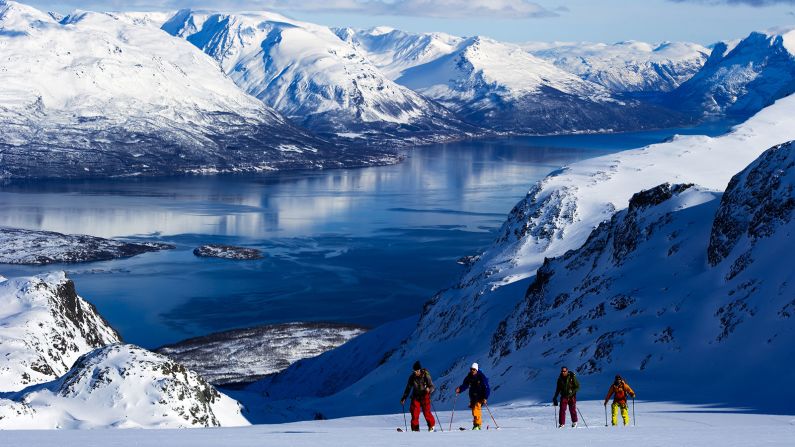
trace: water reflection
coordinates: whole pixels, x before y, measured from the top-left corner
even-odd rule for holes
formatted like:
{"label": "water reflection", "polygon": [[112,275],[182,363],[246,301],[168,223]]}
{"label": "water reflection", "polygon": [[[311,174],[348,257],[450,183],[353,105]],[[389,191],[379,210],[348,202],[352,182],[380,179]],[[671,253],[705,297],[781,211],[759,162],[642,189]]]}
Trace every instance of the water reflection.
{"label": "water reflection", "polygon": [[[460,268],[454,260],[486,247],[511,207],[522,197],[533,182],[562,165],[588,157],[658,141],[671,132],[624,135],[504,139],[433,146],[413,152],[406,162],[397,166],[316,172],[291,172],[264,176],[198,177],[77,182],[32,182],[0,186],[0,225],[111,237],[147,235],[177,244],[175,251],[148,254],[129,259],[83,265],[33,267],[0,265],[0,274],[7,276],[38,273],[60,267],[70,271],[80,293],[90,299],[128,341],[150,347],[213,331],[260,324],[290,321],[336,321],[372,325],[414,314],[435,291],[448,285]],[[197,258],[190,252],[196,245],[214,242],[247,245],[263,249],[267,256],[261,261],[237,262]]]}
{"label": "water reflection", "polygon": [[417,225],[432,225],[460,223],[459,219],[449,216],[406,214],[399,210],[453,210],[473,213],[506,212],[506,202],[494,200],[503,196],[511,189],[511,201],[517,201],[522,195],[512,193],[513,186],[524,190],[536,178],[563,163],[594,154],[590,149],[532,148],[522,147],[508,140],[484,145],[475,143],[441,146],[415,152],[405,163],[395,166],[322,172],[293,172],[261,177],[201,177],[80,182],[52,182],[15,185],[3,188],[0,193],[0,225],[111,237],[156,234],[163,236],[183,234],[206,234],[256,238],[263,238],[273,233],[287,237],[323,231],[363,234],[386,226]]}

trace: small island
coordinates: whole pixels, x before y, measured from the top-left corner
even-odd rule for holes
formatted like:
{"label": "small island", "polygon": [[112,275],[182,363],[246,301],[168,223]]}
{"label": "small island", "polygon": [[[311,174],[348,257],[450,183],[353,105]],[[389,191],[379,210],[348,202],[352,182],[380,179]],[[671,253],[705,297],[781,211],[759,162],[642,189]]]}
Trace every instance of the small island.
{"label": "small island", "polygon": [[261,251],[257,249],[233,246],[221,244],[208,244],[197,247],[193,251],[194,255],[200,257],[211,257],[224,259],[241,260],[251,260],[262,259],[263,255]]}

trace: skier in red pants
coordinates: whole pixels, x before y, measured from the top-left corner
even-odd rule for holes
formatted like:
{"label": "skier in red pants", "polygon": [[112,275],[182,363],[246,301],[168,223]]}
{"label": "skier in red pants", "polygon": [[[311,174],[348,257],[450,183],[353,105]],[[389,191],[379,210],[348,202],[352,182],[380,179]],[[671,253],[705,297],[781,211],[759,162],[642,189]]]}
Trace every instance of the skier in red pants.
{"label": "skier in red pants", "polygon": [[579,382],[574,373],[570,371],[566,367],[562,367],[560,375],[557,380],[556,390],[553,399],[553,405],[558,406],[557,398],[559,394],[561,397],[559,417],[559,428],[564,427],[566,420],[566,412],[567,406],[570,413],[572,422],[572,428],[576,428],[578,421],[576,403],[576,395],[580,387]]}
{"label": "skier in red pants", "polygon": [[430,403],[430,395],[435,389],[430,374],[427,369],[423,369],[419,361],[413,364],[413,371],[409,378],[401,400],[401,405],[404,405],[407,397],[411,392],[411,401],[410,406],[411,416],[411,431],[420,431],[419,426],[419,419],[421,410],[424,415],[428,428],[431,432],[435,430],[435,420],[432,414]]}

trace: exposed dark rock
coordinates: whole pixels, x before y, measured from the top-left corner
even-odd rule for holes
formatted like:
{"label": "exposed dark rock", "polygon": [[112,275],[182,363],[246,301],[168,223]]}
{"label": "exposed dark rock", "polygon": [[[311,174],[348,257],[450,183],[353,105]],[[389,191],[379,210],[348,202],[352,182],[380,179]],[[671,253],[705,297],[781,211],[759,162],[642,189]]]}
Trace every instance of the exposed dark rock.
{"label": "exposed dark rock", "polygon": [[261,251],[257,249],[218,244],[206,244],[208,245],[203,245],[193,250],[193,254],[199,257],[212,257],[225,259],[242,260],[254,260],[263,258],[263,255]]}

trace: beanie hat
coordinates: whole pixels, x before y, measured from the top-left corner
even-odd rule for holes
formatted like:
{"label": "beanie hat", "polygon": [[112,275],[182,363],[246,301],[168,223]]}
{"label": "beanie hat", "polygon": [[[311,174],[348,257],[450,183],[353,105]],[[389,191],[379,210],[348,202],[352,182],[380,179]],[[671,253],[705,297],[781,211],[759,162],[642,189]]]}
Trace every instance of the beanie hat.
{"label": "beanie hat", "polygon": [[478,362],[477,364],[476,362],[471,365],[471,369],[473,369],[477,371],[478,369],[479,371],[479,367]]}
{"label": "beanie hat", "polygon": [[419,361],[416,361],[413,366],[413,370],[416,371],[418,371],[422,369],[421,365]]}

